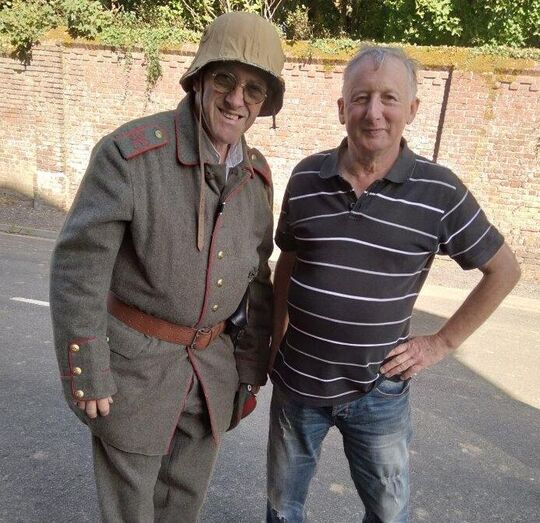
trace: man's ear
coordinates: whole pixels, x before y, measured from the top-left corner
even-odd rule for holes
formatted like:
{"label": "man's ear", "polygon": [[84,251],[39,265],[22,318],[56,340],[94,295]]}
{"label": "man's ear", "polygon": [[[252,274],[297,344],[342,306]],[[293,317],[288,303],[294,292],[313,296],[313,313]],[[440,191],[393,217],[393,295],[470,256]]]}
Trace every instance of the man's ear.
{"label": "man's ear", "polygon": [[345,110],[344,105],[344,101],[342,97],[337,100],[338,110],[339,120],[342,125],[346,124],[345,123],[345,113],[344,115]]}
{"label": "man's ear", "polygon": [[415,97],[411,102],[410,107],[410,111],[409,116],[407,119],[407,124],[411,124],[414,120],[418,109],[419,107],[420,101],[419,99]]}

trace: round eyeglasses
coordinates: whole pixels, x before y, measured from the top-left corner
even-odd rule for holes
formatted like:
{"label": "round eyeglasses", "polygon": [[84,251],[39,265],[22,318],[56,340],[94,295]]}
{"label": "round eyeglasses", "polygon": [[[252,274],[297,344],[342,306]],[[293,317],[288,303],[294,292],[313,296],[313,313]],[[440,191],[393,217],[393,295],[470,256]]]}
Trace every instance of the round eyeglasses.
{"label": "round eyeglasses", "polygon": [[249,105],[259,104],[265,100],[267,96],[267,91],[265,87],[258,83],[251,81],[239,83],[235,75],[229,72],[223,71],[212,72],[213,86],[216,91],[221,94],[226,94],[232,92],[239,84],[243,89],[243,94],[244,102]]}

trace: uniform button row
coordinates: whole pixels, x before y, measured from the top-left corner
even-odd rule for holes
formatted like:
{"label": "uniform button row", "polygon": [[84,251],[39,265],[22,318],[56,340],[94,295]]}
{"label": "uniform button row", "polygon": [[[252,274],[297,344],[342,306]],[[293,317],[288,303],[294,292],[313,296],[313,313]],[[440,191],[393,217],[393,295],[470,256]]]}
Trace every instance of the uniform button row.
{"label": "uniform button row", "polygon": [[224,252],[225,251],[220,250],[219,252],[218,250],[217,257],[219,259],[223,259],[225,255]]}

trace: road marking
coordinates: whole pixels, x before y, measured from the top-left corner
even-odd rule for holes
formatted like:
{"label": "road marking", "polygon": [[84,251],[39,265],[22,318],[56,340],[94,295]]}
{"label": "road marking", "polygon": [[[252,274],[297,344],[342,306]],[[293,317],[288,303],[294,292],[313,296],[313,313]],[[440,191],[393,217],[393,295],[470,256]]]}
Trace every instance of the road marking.
{"label": "road marking", "polygon": [[19,297],[12,297],[11,300],[16,301],[34,304],[47,307],[49,306],[49,302],[31,299]]}

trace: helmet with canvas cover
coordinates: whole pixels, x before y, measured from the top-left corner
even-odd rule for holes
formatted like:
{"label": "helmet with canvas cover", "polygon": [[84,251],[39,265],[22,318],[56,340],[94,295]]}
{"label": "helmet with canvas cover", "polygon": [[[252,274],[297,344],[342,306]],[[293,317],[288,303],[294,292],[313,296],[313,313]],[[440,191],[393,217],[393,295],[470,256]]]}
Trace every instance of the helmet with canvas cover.
{"label": "helmet with canvas cover", "polygon": [[193,91],[193,81],[206,66],[212,63],[232,61],[255,67],[263,72],[269,83],[269,91],[258,116],[265,116],[276,115],[282,107],[285,87],[281,74],[285,59],[281,44],[281,40],[272,24],[257,14],[244,12],[231,12],[222,15],[217,18],[205,29],[197,52],[190,66],[180,79],[181,86],[187,92]]}

